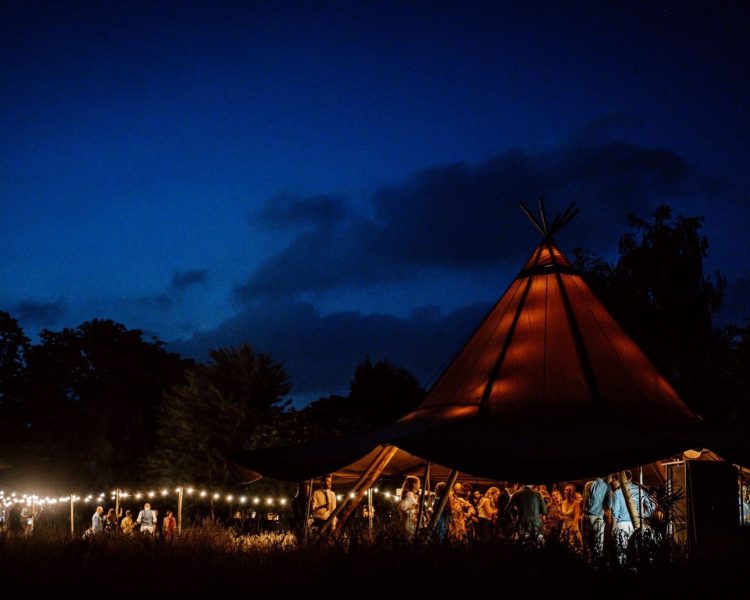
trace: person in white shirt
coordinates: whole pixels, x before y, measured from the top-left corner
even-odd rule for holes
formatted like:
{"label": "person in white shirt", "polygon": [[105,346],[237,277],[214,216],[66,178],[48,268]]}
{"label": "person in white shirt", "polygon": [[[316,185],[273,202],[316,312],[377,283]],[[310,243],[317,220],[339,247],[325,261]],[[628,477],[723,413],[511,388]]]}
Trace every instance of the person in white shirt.
{"label": "person in white shirt", "polygon": [[[337,504],[336,496],[332,488],[332,475],[325,475],[320,480],[320,488],[314,491],[312,499],[312,509],[313,527],[320,529],[327,521],[336,508]],[[335,520],[331,526],[335,528]]]}
{"label": "person in white shirt", "polygon": [[419,478],[415,476],[407,476],[402,488],[401,495],[401,499],[398,505],[398,509],[401,517],[400,524],[400,530],[407,540],[413,539],[417,529],[417,522],[419,506],[419,493],[421,485]]}

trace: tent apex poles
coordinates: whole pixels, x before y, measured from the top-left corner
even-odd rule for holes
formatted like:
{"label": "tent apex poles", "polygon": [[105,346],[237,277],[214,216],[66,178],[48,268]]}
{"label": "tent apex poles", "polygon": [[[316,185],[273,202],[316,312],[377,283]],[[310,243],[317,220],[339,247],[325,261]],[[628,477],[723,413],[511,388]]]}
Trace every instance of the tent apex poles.
{"label": "tent apex poles", "polygon": [[545,212],[544,200],[540,197],[538,202],[539,204],[539,209],[541,222],[545,235],[549,235],[549,229]]}
{"label": "tent apex poles", "polygon": [[542,236],[546,236],[546,232],[542,226],[529,210],[523,203],[519,203],[520,208],[531,222],[532,224]]}

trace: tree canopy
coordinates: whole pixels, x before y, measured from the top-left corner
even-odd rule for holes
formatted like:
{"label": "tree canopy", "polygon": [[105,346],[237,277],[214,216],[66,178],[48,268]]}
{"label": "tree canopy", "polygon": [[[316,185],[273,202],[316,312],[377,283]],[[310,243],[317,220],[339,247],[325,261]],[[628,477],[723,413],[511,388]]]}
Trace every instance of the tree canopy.
{"label": "tree canopy", "polygon": [[688,405],[701,415],[713,421],[727,421],[741,412],[739,405],[747,400],[737,397],[731,390],[730,380],[736,380],[740,375],[732,365],[736,362],[737,342],[743,335],[731,336],[727,330],[714,327],[714,319],[722,305],[726,280],[721,273],[707,275],[703,267],[709,246],[708,240],[699,233],[703,223],[702,217],[675,217],[669,207],[661,206],[651,216],[649,221],[630,215],[631,231],[624,234],[619,243],[619,257],[613,265],[582,250],[575,250],[576,266],[582,270],[586,280],[614,317],[634,339],[675,387]]}

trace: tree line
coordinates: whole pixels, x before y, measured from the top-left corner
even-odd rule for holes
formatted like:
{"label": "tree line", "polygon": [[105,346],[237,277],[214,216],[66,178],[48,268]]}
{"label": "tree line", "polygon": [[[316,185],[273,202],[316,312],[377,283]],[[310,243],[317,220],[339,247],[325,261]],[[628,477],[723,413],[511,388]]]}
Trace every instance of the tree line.
{"label": "tree line", "polygon": [[[0,461],[38,478],[61,483],[91,486],[159,481],[229,485],[239,482],[230,462],[235,452],[314,440],[374,428],[393,421],[417,406],[425,394],[413,373],[387,362],[364,361],[357,366],[347,395],[322,398],[303,408],[293,408],[287,398],[292,385],[282,365],[247,344],[211,351],[209,362],[195,362],[168,351],[162,341],[110,320],[96,319],[58,332],[43,330],[33,344],[10,313],[0,311]],[[750,426],[750,347],[747,324],[716,327],[713,320],[721,307],[726,284],[724,275],[703,272],[709,242],[701,234],[702,218],[675,217],[669,207],[661,207],[647,220],[632,217],[630,230],[620,240],[618,258],[613,264],[584,250],[574,250],[575,264],[599,298],[675,387],[689,406],[709,421]]]}

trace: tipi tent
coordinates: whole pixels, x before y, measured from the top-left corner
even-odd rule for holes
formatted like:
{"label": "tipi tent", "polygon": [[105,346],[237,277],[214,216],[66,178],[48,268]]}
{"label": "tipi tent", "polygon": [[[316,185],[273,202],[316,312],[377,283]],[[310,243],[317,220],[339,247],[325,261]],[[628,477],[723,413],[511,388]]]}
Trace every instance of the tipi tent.
{"label": "tipi tent", "polygon": [[686,407],[676,392],[606,310],[555,243],[554,236],[577,212],[572,206],[548,226],[542,205],[540,221],[526,211],[543,237],[512,283],[430,390],[418,408],[394,424],[379,430],[314,445],[249,454],[240,462],[265,475],[296,481],[341,469],[382,446],[393,445],[403,452],[479,476],[504,481],[535,482],[581,478],[620,470],[682,452],[687,447],[704,445],[702,421]]}

